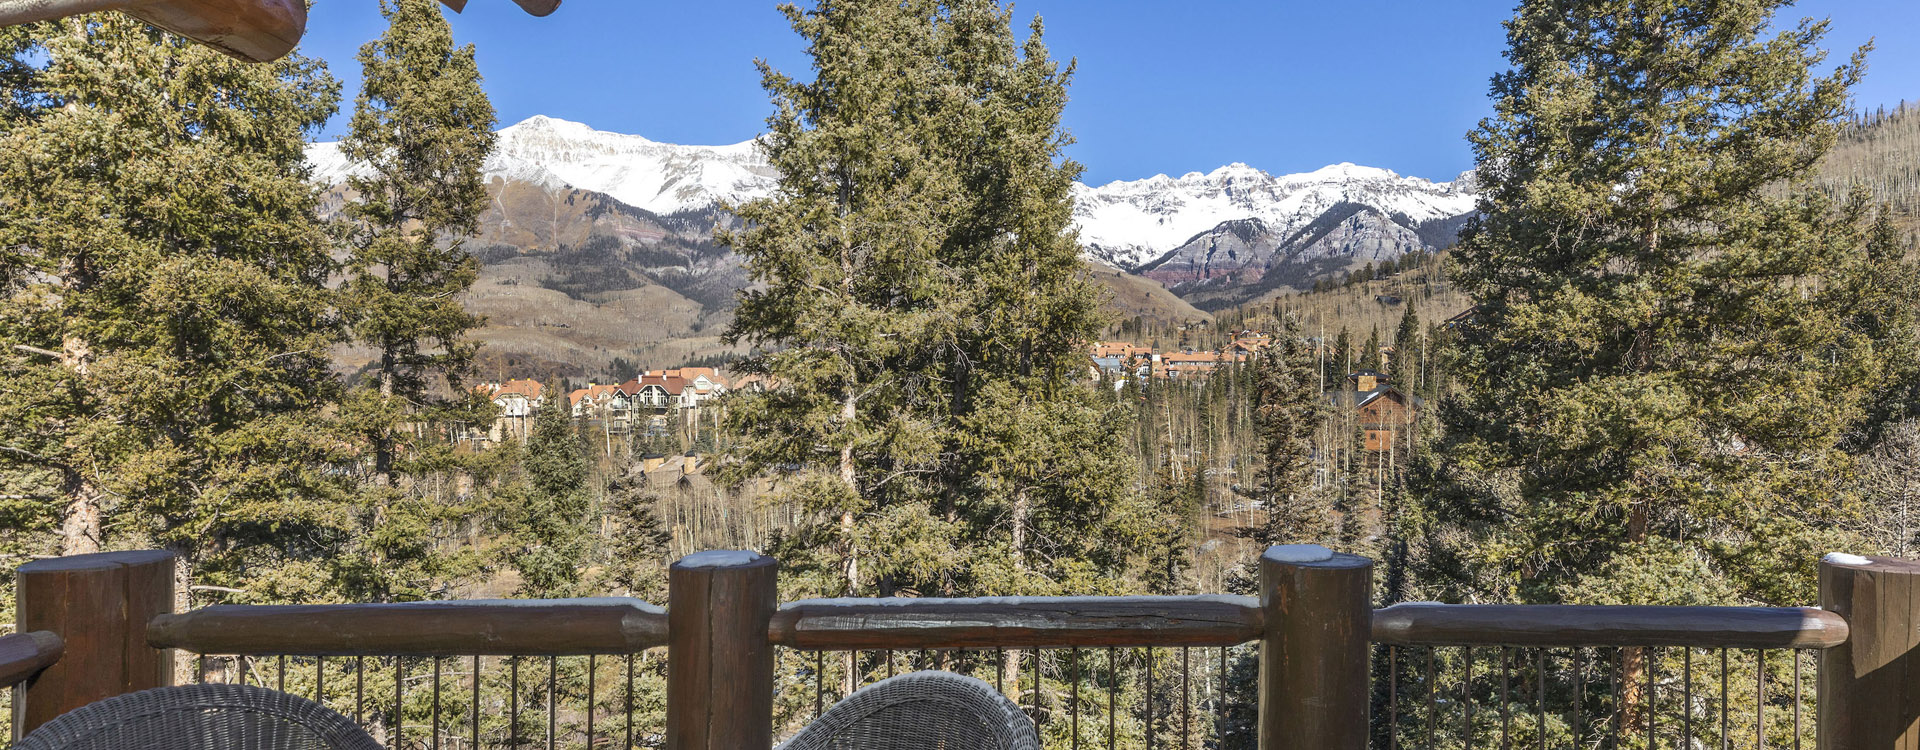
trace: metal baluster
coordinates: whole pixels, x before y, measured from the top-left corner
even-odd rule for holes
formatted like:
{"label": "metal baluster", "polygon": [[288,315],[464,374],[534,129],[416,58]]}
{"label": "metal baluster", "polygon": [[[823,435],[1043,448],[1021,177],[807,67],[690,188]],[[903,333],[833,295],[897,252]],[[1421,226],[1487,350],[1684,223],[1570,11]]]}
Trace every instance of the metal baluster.
{"label": "metal baluster", "polygon": [[1151,647],[1142,649],[1145,660],[1145,693],[1143,699],[1143,712],[1145,719],[1145,748],[1156,748],[1154,741],[1156,730],[1153,711],[1154,675],[1154,659]]}
{"label": "metal baluster", "polygon": [[995,656],[994,669],[996,690],[1005,695],[1004,683],[1005,669],[1005,652],[1004,648],[995,648]]}
{"label": "metal baluster", "polygon": [[1647,693],[1646,698],[1647,720],[1647,747],[1651,750],[1657,747],[1656,735],[1657,719],[1656,694],[1657,685],[1655,677],[1656,671],[1655,648],[1647,647],[1641,651],[1647,674]]}
{"label": "metal baluster", "polygon": [[1756,650],[1756,749],[1765,750],[1766,742],[1764,731],[1765,679],[1765,650]]}
{"label": "metal baluster", "polygon": [[1720,750],[1728,750],[1732,744],[1732,737],[1727,733],[1731,726],[1728,717],[1728,705],[1735,701],[1726,682],[1726,648],[1720,648]]}
{"label": "metal baluster", "polygon": [[202,654],[196,658],[196,678],[198,683],[206,684],[208,672],[207,667],[207,659],[206,655]]}
{"label": "metal baluster", "polygon": [[1109,667],[1108,702],[1108,717],[1109,731],[1107,741],[1108,750],[1114,750],[1117,740],[1117,695],[1118,689],[1117,649],[1113,647],[1108,647]]}
{"label": "metal baluster", "polygon": [[1691,689],[1691,647],[1684,647],[1683,652],[1683,683],[1682,687],[1683,697],[1682,734],[1680,741],[1681,750],[1686,750],[1693,736],[1691,717],[1692,712]]}
{"label": "metal baluster", "polygon": [[1613,711],[1613,725],[1610,744],[1614,750],[1618,750],[1624,731],[1624,712],[1620,684],[1624,674],[1624,651],[1616,647],[1608,663],[1609,677],[1609,689],[1610,705]]}
{"label": "metal baluster", "polygon": [[1078,647],[1070,648],[1071,673],[1070,712],[1071,750],[1079,750],[1080,740],[1079,722],[1080,706],[1079,702],[1080,682],[1080,651]]}
{"label": "metal baluster", "polygon": [[887,649],[882,652],[886,667],[885,671],[888,678],[895,676],[894,661],[894,655],[892,649]]}
{"label": "metal baluster", "polygon": [[440,656],[433,656],[431,660],[432,671],[431,676],[432,697],[431,706],[432,723],[431,746],[432,750],[440,750],[442,729],[441,724],[441,691],[442,661]]}
{"label": "metal baluster", "polygon": [[1536,655],[1537,707],[1537,745],[1544,750],[1546,745],[1546,648],[1539,648]]}
{"label": "metal baluster", "polygon": [[1472,748],[1474,735],[1473,722],[1473,698],[1472,689],[1473,667],[1473,651],[1472,646],[1463,647],[1465,672],[1462,683],[1463,719],[1463,737],[1465,747]]}
{"label": "metal baluster", "polygon": [[1501,716],[1501,750],[1510,750],[1511,744],[1510,669],[1511,653],[1509,647],[1503,646],[1500,648],[1501,670],[1500,704]]}
{"label": "metal baluster", "polygon": [[630,749],[633,745],[633,720],[635,655],[630,653],[625,656],[626,665],[625,716],[625,742],[624,747]]}
{"label": "metal baluster", "polygon": [[1032,702],[1033,720],[1037,725],[1041,720],[1042,707],[1041,702],[1041,673],[1043,653],[1041,649],[1037,647],[1032,650],[1033,660],[1033,698]]}
{"label": "metal baluster", "polygon": [[[1228,656],[1228,647],[1220,647],[1219,652],[1219,668],[1217,676],[1217,692],[1213,710],[1217,719],[1224,709],[1228,694],[1227,687],[1229,673]],[[1216,728],[1225,731],[1220,722],[1215,721]],[[1224,735],[1219,740],[1224,744]]]}
{"label": "metal baluster", "polygon": [[587,685],[587,702],[586,723],[587,747],[593,747],[595,720],[595,705],[597,666],[597,656],[589,653],[588,658]]}
{"label": "metal baluster", "polygon": [[285,680],[287,668],[287,656],[283,654],[277,657],[276,691],[285,692]]}
{"label": "metal baluster", "polygon": [[480,720],[481,706],[481,656],[474,655],[471,661],[472,667],[470,705],[470,730],[475,750],[481,746]]}
{"label": "metal baluster", "polygon": [[1425,689],[1427,709],[1425,741],[1423,750],[1434,750],[1437,719],[1436,682],[1436,647],[1430,646],[1427,649]]}
{"label": "metal baluster", "polygon": [[1584,733],[1584,706],[1586,694],[1585,675],[1585,656],[1583,648],[1572,648],[1574,691],[1572,695],[1571,720],[1573,742],[1578,745]]}
{"label": "metal baluster", "polygon": [[814,698],[815,718],[818,719],[823,713],[824,677],[824,651],[815,651],[815,667],[814,671],[815,683],[815,694]]}
{"label": "metal baluster", "polygon": [[1182,709],[1182,724],[1181,745],[1182,749],[1191,747],[1190,738],[1191,711],[1190,696],[1190,648],[1183,647],[1181,651],[1182,659],[1181,703]]}
{"label": "metal baluster", "polygon": [[324,690],[325,667],[324,656],[315,656],[316,665],[315,696],[315,702],[324,705],[326,700]]}
{"label": "metal baluster", "polygon": [[555,750],[557,738],[557,656],[549,656],[548,662],[546,714],[548,719],[547,738],[548,750]]}
{"label": "metal baluster", "polygon": [[402,747],[404,734],[403,727],[404,668],[403,659],[395,655],[394,660],[395,682],[394,734],[394,747]]}
{"label": "metal baluster", "polygon": [[364,710],[365,690],[365,656],[355,656],[355,723],[364,727],[365,723]]}
{"label": "metal baluster", "polygon": [[1387,652],[1389,669],[1388,746],[1389,750],[1397,750],[1398,728],[1398,670],[1397,647],[1389,644]]}
{"label": "metal baluster", "polygon": [[1802,729],[1801,722],[1801,696],[1802,692],[1801,673],[1801,651],[1789,649],[1789,653],[1793,660],[1793,750],[1800,750]]}
{"label": "metal baluster", "polygon": [[518,738],[519,688],[520,656],[509,656],[510,678],[509,701],[509,719],[510,723],[509,738],[509,746],[515,748],[520,744]]}

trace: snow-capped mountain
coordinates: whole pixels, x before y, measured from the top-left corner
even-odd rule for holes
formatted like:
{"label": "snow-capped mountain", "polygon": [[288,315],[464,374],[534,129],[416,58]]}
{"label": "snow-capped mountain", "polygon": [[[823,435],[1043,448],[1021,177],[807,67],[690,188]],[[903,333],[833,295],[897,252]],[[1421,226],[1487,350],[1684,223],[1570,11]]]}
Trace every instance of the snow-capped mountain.
{"label": "snow-capped mountain", "polygon": [[[1450,182],[1435,182],[1382,169],[1343,163],[1303,174],[1275,175],[1237,162],[1208,172],[1074,187],[1076,225],[1089,257],[1158,280],[1183,296],[1239,288],[1261,291],[1300,284],[1372,261],[1444,246],[1476,202],[1469,174]],[[500,131],[496,149],[484,165],[488,177],[553,191],[584,190],[662,216],[765,196],[776,188],[777,174],[751,141],[726,146],[686,146],[655,142],[639,136],[600,131],[583,124],[538,115]],[[338,185],[353,169],[334,143],[310,145],[308,155],[317,181]],[[1227,305],[1245,295],[1234,294],[1218,301]]]}
{"label": "snow-capped mountain", "polygon": [[[496,148],[484,164],[485,175],[556,189],[572,188],[605,194],[623,203],[661,215],[707,208],[719,202],[738,202],[771,193],[778,176],[751,141],[721,146],[693,146],[659,143],[640,136],[599,131],[583,124],[538,115],[499,131]],[[353,168],[335,142],[310,145],[307,155],[317,181],[332,185],[344,181]]]}
{"label": "snow-capped mountain", "polygon": [[1098,187],[1076,186],[1076,217],[1081,241],[1091,256],[1123,268],[1138,269],[1159,260],[1197,236],[1230,222],[1256,220],[1271,231],[1283,233],[1299,230],[1341,204],[1360,204],[1388,216],[1404,216],[1405,223],[1416,224],[1468,214],[1474,207],[1474,196],[1465,182],[1437,183],[1387,170],[1344,163],[1301,174],[1275,176],[1237,162],[1205,174],[1194,172],[1176,178],[1160,175],[1142,180],[1113,182]]}

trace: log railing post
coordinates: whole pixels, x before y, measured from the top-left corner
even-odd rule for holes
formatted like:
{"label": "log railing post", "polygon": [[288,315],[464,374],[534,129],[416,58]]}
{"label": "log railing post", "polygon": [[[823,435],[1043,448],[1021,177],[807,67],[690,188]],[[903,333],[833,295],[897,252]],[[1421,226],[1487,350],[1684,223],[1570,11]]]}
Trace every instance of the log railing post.
{"label": "log railing post", "polygon": [[163,551],[131,551],[90,554],[37,560],[18,567],[18,632],[51,631],[65,641],[64,656],[16,692],[16,738],[65,712],[108,697],[172,684],[173,652],[147,646],[147,623],[156,616],[174,611],[175,554]]}
{"label": "log railing post", "polygon": [[1920,563],[1896,559],[1833,554],[1822,560],[1819,567],[1819,597],[1822,608],[1845,617],[1850,630],[1846,643],[1820,652],[1818,674],[1817,746],[1822,750],[1890,750],[1915,747],[1920,740],[1920,631]]}
{"label": "log railing post", "polygon": [[772,710],[774,655],[768,628],[777,607],[777,562],[772,558],[741,551],[710,551],[691,554],[672,565],[669,572],[668,643],[667,750],[767,750],[772,747]]}
{"label": "log railing post", "polygon": [[1368,738],[1368,691],[1372,561],[1364,557],[1334,552],[1317,545],[1283,545],[1269,548],[1260,559],[1260,601],[1264,614],[1264,632],[1260,649],[1258,737],[1259,750],[1365,750]]}

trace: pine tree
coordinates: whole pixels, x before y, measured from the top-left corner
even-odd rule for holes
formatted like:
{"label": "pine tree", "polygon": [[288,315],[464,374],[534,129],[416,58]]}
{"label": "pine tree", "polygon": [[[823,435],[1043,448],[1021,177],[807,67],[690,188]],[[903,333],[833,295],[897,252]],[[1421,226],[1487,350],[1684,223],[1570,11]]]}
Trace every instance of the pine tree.
{"label": "pine tree", "polygon": [[1251,534],[1262,545],[1291,543],[1314,543],[1332,546],[1335,540],[1334,515],[1325,495],[1312,489],[1314,437],[1324,413],[1310,358],[1294,320],[1287,320],[1271,347],[1255,360],[1254,425],[1260,453],[1254,484],[1243,494],[1266,509],[1265,525]]}
{"label": "pine tree", "polygon": [[494,111],[482,89],[472,46],[456,47],[439,3],[429,0],[381,0],[388,27],[382,37],[359,50],[365,81],[341,152],[365,169],[347,182],[358,199],[346,204],[348,255],[341,301],[356,340],[376,352],[368,385],[349,403],[347,422],[371,443],[374,480],[380,487],[395,488],[413,433],[404,426],[470,404],[472,400],[445,400],[441,388],[458,393],[477,347],[464,336],[481,322],[465,310],[459,297],[476,279],[479,265],[463,248],[462,239],[475,231],[488,199],[480,167],[493,146]]}
{"label": "pine tree", "polygon": [[[1877,341],[1852,329],[1861,291],[1843,280],[1872,272],[1861,234],[1864,200],[1838,203],[1802,183],[1834,141],[1863,57],[1816,76],[1825,22],[1771,29],[1780,0],[1739,0],[1702,6],[1665,0],[1529,0],[1508,25],[1512,69],[1494,78],[1495,114],[1472,134],[1484,197],[1457,250],[1460,282],[1479,306],[1472,322],[1462,327],[1454,371],[1462,397],[1444,413],[1448,482],[1428,489],[1472,565],[1459,585],[1493,600],[1682,603],[1730,599],[1785,604],[1812,601],[1813,564],[1821,551],[1847,547],[1835,524],[1856,514],[1842,442],[1863,424]],[[1883,339],[1909,339],[1906,329],[1879,334]]]}
{"label": "pine tree", "polygon": [[1424,337],[1414,300],[1410,298],[1405,301],[1406,306],[1394,336],[1392,362],[1388,372],[1403,391],[1412,394],[1420,392],[1421,384],[1420,374]]}
{"label": "pine tree", "polygon": [[[534,424],[527,441],[524,465],[525,484],[504,498],[500,513],[507,522],[507,534],[511,541],[505,556],[522,578],[519,594],[535,598],[552,598],[577,594],[582,587],[581,572],[592,546],[588,524],[592,506],[588,491],[590,446],[581,438],[563,398],[548,402],[534,414]],[[556,382],[547,393],[563,393]]]}
{"label": "pine tree", "polygon": [[0,314],[0,388],[9,394],[0,408],[7,438],[0,459],[33,499],[28,524],[60,530],[59,553],[156,544],[184,553],[198,583],[247,586],[252,600],[310,598],[329,585],[322,562],[347,535],[338,513],[343,487],[324,466],[338,457],[317,416],[335,395],[326,351],[337,338],[325,282],[332,263],[304,163],[303,143],[335,110],[339,89],[319,63],[296,55],[267,65],[247,65],[117,14],[97,14],[0,33],[7,61],[0,65],[0,124],[0,280],[7,300]]}
{"label": "pine tree", "polygon": [[[778,111],[769,121],[766,154],[782,175],[779,194],[737,208],[746,228],[718,237],[742,257],[757,287],[744,294],[729,338],[770,352],[744,366],[769,374],[780,386],[761,394],[740,394],[728,408],[733,479],[779,469],[779,496],[814,519],[779,542],[783,560],[801,589],[831,593],[898,590],[1036,593],[1059,586],[1102,585],[1102,575],[1129,561],[1147,535],[1143,505],[1128,492],[1135,475],[1125,443],[1128,410],[1074,378],[1101,326],[1095,289],[1084,276],[1072,234],[1070,189],[1078,167],[1060,156],[1068,140],[1058,125],[1068,76],[1048,57],[1037,22],[1025,43],[1015,43],[1010,12],[987,0],[900,3],[848,0],[786,13],[814,59],[816,79],[804,82],[765,68],[764,80]],[[1129,521],[1141,522],[1118,538],[1102,527]]]}

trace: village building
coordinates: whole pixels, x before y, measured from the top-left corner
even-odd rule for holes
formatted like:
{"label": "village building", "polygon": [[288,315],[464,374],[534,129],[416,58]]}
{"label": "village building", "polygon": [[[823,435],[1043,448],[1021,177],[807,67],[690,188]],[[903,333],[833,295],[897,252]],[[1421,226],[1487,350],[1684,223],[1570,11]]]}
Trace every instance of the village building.
{"label": "village building", "polygon": [[544,405],[543,385],[539,381],[528,379],[514,379],[501,383],[487,383],[476,386],[474,390],[487,396],[500,410],[494,424],[488,432],[488,440],[499,442],[509,436],[524,440],[530,431],[532,414]]}
{"label": "village building", "polygon": [[1387,376],[1372,370],[1359,370],[1347,376],[1348,388],[1328,393],[1327,398],[1336,409],[1351,411],[1363,437],[1364,448],[1370,452],[1385,453],[1393,451],[1403,443],[1414,426],[1418,411],[1422,406],[1421,400],[1403,392],[1391,385]]}

